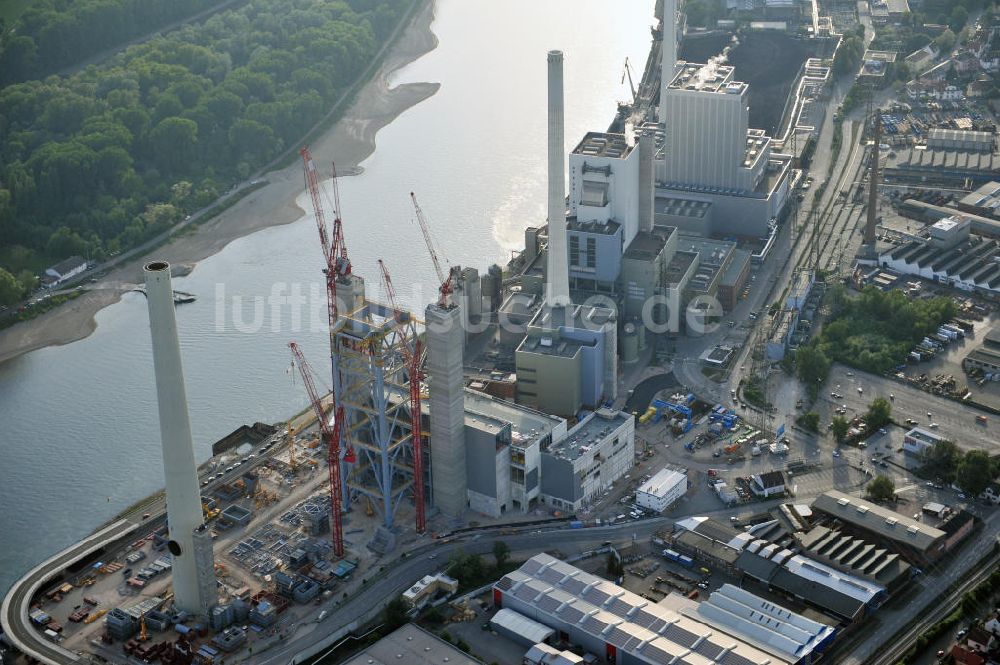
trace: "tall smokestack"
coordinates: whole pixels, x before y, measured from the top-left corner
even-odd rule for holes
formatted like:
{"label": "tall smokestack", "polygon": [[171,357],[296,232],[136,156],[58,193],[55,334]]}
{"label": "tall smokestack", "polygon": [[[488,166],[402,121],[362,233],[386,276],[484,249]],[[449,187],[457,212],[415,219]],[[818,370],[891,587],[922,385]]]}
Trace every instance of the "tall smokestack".
{"label": "tall smokestack", "polygon": [[660,122],[665,122],[665,97],[666,91],[675,74],[678,57],[677,50],[677,0],[663,0],[663,15],[661,23],[662,29],[661,60],[661,82],[660,111],[659,116]]}
{"label": "tall smokestack", "polygon": [[639,157],[639,202],[638,207],[639,231],[652,232],[654,227],[654,207],[655,199],[654,176],[654,169],[653,165],[655,148],[654,138],[649,130],[642,130],[638,139]]}
{"label": "tall smokestack", "polygon": [[866,224],[864,232],[864,244],[874,247],[876,242],[877,206],[878,200],[877,195],[879,172],[880,142],[881,138],[880,128],[881,126],[880,117],[877,112],[873,117],[874,129],[874,142],[871,157],[871,165],[869,181],[869,194]]}
{"label": "tall smokestack", "polygon": [[548,260],[546,299],[549,305],[570,304],[568,278],[568,247],[566,233],[565,170],[563,68],[563,52],[556,50],[548,52]]}
{"label": "tall smokestack", "polygon": [[[215,601],[214,574],[210,575],[200,569],[205,567],[205,538],[200,538],[197,546],[195,530],[203,531],[203,515],[188,412],[174,306],[169,263],[155,260],[144,267],[146,291],[148,303],[166,489],[169,538],[168,548],[172,555],[172,579],[175,607],[193,613],[204,614]],[[212,562],[209,548],[208,565],[211,574]],[[210,549],[212,540],[206,539]]]}

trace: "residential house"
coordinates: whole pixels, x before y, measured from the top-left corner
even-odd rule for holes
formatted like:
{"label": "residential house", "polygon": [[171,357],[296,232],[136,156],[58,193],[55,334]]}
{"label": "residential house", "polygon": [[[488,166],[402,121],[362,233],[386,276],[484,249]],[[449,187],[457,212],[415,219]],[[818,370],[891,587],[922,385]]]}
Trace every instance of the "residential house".
{"label": "residential house", "polygon": [[783,474],[780,470],[776,470],[758,474],[752,475],[750,486],[755,495],[766,499],[770,497],[784,494],[785,490],[785,480]]}
{"label": "residential house", "polygon": [[970,647],[982,653],[986,653],[989,651],[994,639],[993,635],[985,629],[979,626],[975,626],[971,628],[966,636],[966,644]]}

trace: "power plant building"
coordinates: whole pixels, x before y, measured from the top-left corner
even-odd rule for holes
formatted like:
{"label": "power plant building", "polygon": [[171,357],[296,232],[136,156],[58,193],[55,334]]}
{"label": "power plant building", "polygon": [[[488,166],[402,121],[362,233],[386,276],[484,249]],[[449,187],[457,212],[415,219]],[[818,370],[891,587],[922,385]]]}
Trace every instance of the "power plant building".
{"label": "power plant building", "polygon": [[617,393],[617,318],[613,309],[595,306],[574,305],[569,307],[542,307],[527,328],[527,334],[515,352],[517,379],[517,402],[545,412],[565,417],[574,416],[582,407],[595,408],[607,399],[614,399]]}
{"label": "power plant building", "polygon": [[633,415],[605,408],[601,408],[585,417],[561,439],[542,449],[541,456],[542,486],[542,500],[548,505],[568,511],[578,510],[595,496],[627,473],[634,466],[635,444],[635,421]]}

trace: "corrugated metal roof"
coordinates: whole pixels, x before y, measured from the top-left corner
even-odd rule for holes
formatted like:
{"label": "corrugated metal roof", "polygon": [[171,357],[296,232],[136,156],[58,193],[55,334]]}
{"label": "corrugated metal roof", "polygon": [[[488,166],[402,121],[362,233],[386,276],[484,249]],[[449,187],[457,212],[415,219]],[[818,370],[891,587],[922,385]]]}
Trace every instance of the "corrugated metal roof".
{"label": "corrugated metal roof", "polygon": [[[616,646],[621,652],[632,654],[639,662],[702,665],[756,665],[760,663],[780,665],[789,661],[710,626],[696,618],[686,616],[672,608],[653,603],[612,583],[592,575],[546,554],[534,556],[519,569],[501,579],[496,586],[508,597],[529,605],[535,613],[532,618],[545,622],[545,615],[551,616],[554,624],[568,625]],[[577,595],[566,593],[569,585],[583,590]]]}
{"label": "corrugated metal roof", "polygon": [[497,612],[490,621],[491,624],[505,629],[537,644],[545,641],[554,634],[554,630],[511,609],[503,608]]}

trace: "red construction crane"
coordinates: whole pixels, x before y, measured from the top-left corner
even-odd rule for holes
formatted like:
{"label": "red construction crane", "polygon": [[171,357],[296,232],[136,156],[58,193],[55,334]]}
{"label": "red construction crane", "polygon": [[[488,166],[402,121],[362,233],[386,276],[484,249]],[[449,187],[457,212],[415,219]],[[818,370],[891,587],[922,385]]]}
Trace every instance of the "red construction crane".
{"label": "red construction crane", "polygon": [[332,229],[328,229],[321,197],[318,171],[307,146],[300,150],[307,187],[310,193],[325,263],[326,282],[328,294],[329,321],[331,328],[338,317],[337,298],[337,282],[351,274],[351,266],[343,234],[340,210],[340,201],[335,164],[332,168],[332,179],[334,194],[335,216]]}
{"label": "red construction crane", "polygon": [[440,283],[438,305],[441,307],[451,307],[451,295],[453,291],[452,277],[450,273],[446,274],[442,267],[433,244],[428,224],[423,212],[418,203],[414,192],[410,193],[411,198],[422,233]]}
{"label": "red construction crane", "polygon": [[[323,411],[322,404],[313,381],[313,372],[298,346],[295,342],[288,342],[293,355],[293,363],[297,365],[319,425],[322,437],[327,444],[331,505],[331,523],[332,541],[334,552],[337,557],[344,557],[344,551],[342,519],[342,500],[340,466],[340,441],[344,419],[342,407],[336,408],[334,423],[331,427]],[[350,448],[347,455],[352,455]]]}
{"label": "red construction crane", "polygon": [[[409,379],[411,426],[413,461],[415,517],[416,529],[417,533],[424,533],[426,526],[424,477],[423,475],[421,397],[420,392],[420,383],[423,377],[421,366],[422,349],[420,339],[415,339],[412,350],[405,341],[402,346]],[[382,277],[383,285],[391,307],[397,313],[396,318],[403,311],[398,305],[390,274],[384,262],[379,258],[378,263]]]}

